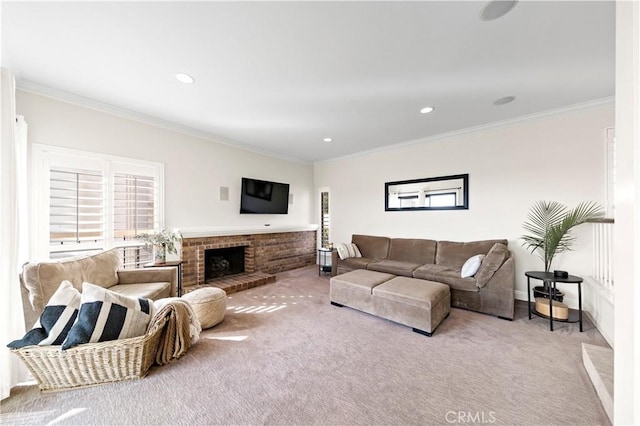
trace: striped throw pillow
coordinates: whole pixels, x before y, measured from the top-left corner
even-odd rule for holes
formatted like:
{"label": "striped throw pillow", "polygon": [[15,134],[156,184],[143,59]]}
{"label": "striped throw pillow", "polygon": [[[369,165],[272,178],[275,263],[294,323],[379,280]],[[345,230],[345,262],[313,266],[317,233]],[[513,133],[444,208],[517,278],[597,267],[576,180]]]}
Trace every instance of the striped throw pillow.
{"label": "striped throw pillow", "polygon": [[77,318],[62,345],[62,351],[81,344],[129,338],[143,335],[146,331],[154,311],[154,304],[150,299],[126,296],[92,284],[84,282],[81,298],[81,304]]}
{"label": "striped throw pillow", "polygon": [[343,260],[347,258],[356,257],[362,257],[361,253],[358,248],[356,244],[352,243],[337,243],[336,247],[339,257]]}
{"label": "striped throw pillow", "polygon": [[81,294],[69,281],[65,280],[60,285],[56,291],[51,297],[47,303],[40,317],[31,330],[28,331],[22,339],[16,340],[8,344],[7,346],[15,349],[32,345],[61,345],[67,336],[77,316],[81,301]]}

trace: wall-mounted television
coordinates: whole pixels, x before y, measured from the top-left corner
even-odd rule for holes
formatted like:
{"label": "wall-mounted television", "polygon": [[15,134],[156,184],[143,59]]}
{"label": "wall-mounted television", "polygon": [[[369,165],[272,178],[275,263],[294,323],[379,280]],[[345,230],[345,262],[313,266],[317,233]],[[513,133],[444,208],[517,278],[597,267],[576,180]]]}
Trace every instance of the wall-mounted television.
{"label": "wall-mounted television", "polygon": [[289,184],[261,180],[243,177],[242,182],[240,214],[287,214],[289,201]]}

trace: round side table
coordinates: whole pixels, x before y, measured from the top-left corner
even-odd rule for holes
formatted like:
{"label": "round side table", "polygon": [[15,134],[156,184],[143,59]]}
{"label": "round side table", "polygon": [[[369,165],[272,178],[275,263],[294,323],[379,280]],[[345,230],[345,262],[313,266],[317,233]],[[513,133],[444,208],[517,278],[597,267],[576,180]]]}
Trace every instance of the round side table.
{"label": "round side table", "polygon": [[[565,278],[555,276],[553,272],[533,271],[524,272],[527,277],[528,311],[529,319],[531,319],[533,314],[540,317],[549,319],[550,327],[550,331],[553,331],[553,321],[573,323],[579,322],[579,328],[581,333],[583,331],[582,310],[582,302],[581,285],[583,278],[571,275]],[[567,319],[558,319],[553,317],[553,296],[559,293],[556,287],[557,283],[566,284],[578,284],[578,310],[576,315],[574,310],[570,310],[569,315]],[[549,316],[539,312],[535,309],[535,302],[531,303],[531,288],[530,281],[532,278],[548,284],[550,290],[547,295],[549,302]]]}

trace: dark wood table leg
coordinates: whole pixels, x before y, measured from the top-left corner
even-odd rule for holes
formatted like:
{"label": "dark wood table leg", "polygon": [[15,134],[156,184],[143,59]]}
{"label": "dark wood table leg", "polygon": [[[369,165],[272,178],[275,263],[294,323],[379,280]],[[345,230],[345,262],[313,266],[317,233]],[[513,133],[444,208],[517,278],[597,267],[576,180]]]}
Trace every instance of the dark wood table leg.
{"label": "dark wood table leg", "polygon": [[531,298],[530,281],[530,277],[527,277],[527,286],[528,304],[528,315],[530,321],[532,319],[531,308]]}
{"label": "dark wood table leg", "polygon": [[583,319],[582,304],[581,287],[581,283],[578,283],[578,287],[579,305],[578,307],[579,311],[579,322],[580,332],[583,332]]}
{"label": "dark wood table leg", "polygon": [[549,307],[550,327],[550,331],[553,331],[553,305],[552,300],[553,302],[553,296],[555,296],[556,292],[556,283],[554,279],[553,283],[553,287],[551,288],[550,286],[549,301]]}

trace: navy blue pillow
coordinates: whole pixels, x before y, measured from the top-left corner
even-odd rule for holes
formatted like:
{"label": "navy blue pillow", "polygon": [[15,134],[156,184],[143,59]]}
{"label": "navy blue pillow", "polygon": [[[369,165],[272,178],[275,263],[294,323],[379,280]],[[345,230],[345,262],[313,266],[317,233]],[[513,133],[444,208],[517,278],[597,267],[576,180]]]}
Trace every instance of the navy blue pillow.
{"label": "navy blue pillow", "polygon": [[10,342],[7,346],[15,349],[33,345],[61,345],[66,338],[76,319],[80,305],[81,297],[80,292],[68,281],[65,279],[47,303],[40,317],[32,329],[28,331],[22,339],[17,340]]}

